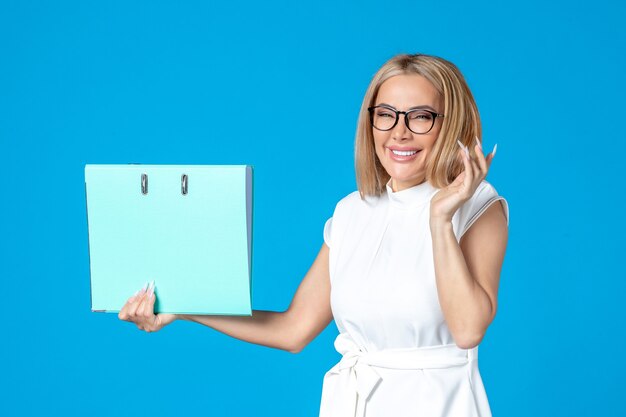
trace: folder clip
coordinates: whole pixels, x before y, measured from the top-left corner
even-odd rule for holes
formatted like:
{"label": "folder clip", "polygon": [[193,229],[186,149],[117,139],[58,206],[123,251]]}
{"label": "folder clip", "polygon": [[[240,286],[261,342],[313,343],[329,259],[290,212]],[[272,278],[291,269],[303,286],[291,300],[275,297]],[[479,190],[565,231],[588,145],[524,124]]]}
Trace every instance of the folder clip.
{"label": "folder clip", "polygon": [[181,177],[181,191],[182,195],[187,195],[188,191],[188,176],[185,174],[184,173]]}
{"label": "folder clip", "polygon": [[148,178],[147,174],[143,173],[141,177],[141,190],[142,194],[147,195],[148,191]]}
{"label": "folder clip", "polygon": [[[141,176],[141,191],[143,195],[147,195],[148,191],[148,178],[147,174],[143,173]],[[182,174],[181,179],[181,191],[182,195],[187,195],[188,193],[188,177],[186,174]]]}

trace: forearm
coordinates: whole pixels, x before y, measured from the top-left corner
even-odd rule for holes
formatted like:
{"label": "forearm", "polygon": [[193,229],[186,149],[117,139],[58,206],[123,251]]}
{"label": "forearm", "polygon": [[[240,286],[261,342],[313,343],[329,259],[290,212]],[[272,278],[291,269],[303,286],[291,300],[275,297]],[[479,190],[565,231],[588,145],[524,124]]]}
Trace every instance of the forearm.
{"label": "forearm", "polygon": [[440,304],[449,328],[458,345],[474,346],[478,344],[482,338],[491,320],[492,314],[492,305],[487,293],[476,281],[471,275],[459,244],[457,241],[450,221],[431,221],[431,233],[432,237],[436,282]]}
{"label": "forearm", "polygon": [[287,315],[282,312],[278,312],[257,310],[253,310],[252,316],[199,315],[178,315],[178,319],[195,322],[212,328],[223,333],[233,337],[247,342],[292,352],[294,351],[294,342],[290,336],[294,333],[290,331]]}

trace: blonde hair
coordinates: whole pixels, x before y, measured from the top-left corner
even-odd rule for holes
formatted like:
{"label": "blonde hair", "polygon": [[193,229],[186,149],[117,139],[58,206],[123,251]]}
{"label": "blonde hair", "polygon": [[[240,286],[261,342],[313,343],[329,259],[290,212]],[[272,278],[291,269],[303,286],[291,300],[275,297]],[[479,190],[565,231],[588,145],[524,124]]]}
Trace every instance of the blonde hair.
{"label": "blonde hair", "polygon": [[380,162],[376,154],[368,107],[374,106],[380,86],[386,80],[396,75],[417,74],[426,78],[444,98],[443,120],[442,127],[430,153],[426,165],[426,179],[435,187],[442,188],[451,183],[463,170],[463,163],[458,157],[457,139],[470,149],[472,156],[476,136],[481,142],[481,122],[474,98],[462,74],[454,64],[439,57],[421,54],[400,54],[391,58],[374,75],[364,97],[358,118],[355,142],[355,163],[357,186],[362,199],[367,195],[378,196],[382,194],[390,177]]}

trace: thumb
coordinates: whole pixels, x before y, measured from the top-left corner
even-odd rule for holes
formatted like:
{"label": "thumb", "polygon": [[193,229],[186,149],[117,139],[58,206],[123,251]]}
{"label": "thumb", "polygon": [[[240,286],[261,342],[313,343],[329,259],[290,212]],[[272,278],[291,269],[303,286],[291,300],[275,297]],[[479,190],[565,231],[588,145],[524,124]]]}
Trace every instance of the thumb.
{"label": "thumb", "polygon": [[176,316],[175,314],[165,313],[160,313],[155,316],[155,324],[160,328],[165,327],[165,326],[170,324],[176,320]]}

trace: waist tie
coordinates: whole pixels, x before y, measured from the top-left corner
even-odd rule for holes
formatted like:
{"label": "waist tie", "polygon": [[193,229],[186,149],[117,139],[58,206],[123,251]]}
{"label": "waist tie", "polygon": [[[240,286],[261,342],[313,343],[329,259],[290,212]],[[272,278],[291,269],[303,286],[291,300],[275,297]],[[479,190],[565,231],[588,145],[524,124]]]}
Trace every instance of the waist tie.
{"label": "waist tie", "polygon": [[383,368],[408,370],[415,369],[432,369],[456,367],[465,365],[471,360],[477,359],[478,347],[467,350],[452,344],[417,348],[389,349],[373,352],[363,352],[352,338],[346,333],[340,333],[334,343],[336,350],[343,355],[342,359],[324,375],[324,379],[320,417],[364,417],[365,407],[367,402],[377,386],[382,379],[374,368]]}

